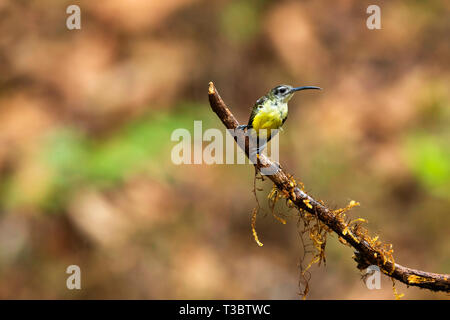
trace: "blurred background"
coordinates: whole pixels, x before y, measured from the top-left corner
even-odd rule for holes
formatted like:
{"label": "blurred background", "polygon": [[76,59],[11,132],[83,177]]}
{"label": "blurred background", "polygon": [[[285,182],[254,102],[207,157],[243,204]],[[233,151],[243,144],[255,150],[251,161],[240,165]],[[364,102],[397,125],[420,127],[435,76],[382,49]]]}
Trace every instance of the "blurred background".
{"label": "blurred background", "polygon": [[[348,215],[367,218],[370,233],[394,245],[396,263],[437,273],[450,273],[450,67],[450,3],[445,1],[276,1],[272,0],[212,1],[198,0],[0,1],[0,298],[159,299],[299,299],[299,261],[303,254],[294,211],[288,213],[286,226],[277,222],[267,210],[266,197],[272,186],[269,181],[257,183],[265,191],[257,192],[264,211],[257,219],[257,232],[264,246],[259,248],[251,235],[250,216],[256,202],[252,193],[254,171],[251,165],[175,165],[171,162],[172,130],[185,127],[193,133],[193,120],[203,120],[203,129],[224,128],[208,105],[207,84],[212,80],[241,123],[246,123],[253,102],[277,84],[322,86],[322,92],[304,91],[291,100],[289,118],[280,137],[280,161],[285,169],[305,184],[310,193],[335,208],[344,206],[352,199],[362,204]],[[352,257],[353,251],[331,236],[326,247],[327,265],[312,266],[309,299],[393,299],[392,282],[383,276],[380,290],[368,290]],[[404,286],[397,282],[397,290],[408,299],[449,299],[448,295]],[[66,8],[73,3],[81,7],[81,30],[66,29]],[[66,289],[66,268],[73,264],[81,267],[81,290]],[[366,8],[372,3],[381,6],[381,30],[368,30]],[[286,208],[280,203],[277,212],[286,213]]]}

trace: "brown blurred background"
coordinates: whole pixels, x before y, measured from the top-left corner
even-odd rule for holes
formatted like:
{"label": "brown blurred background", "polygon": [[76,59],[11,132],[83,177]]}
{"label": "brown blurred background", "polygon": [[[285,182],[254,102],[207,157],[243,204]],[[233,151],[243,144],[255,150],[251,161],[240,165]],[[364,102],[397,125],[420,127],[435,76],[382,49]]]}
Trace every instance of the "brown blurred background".
{"label": "brown blurred background", "polygon": [[[250,230],[250,216],[255,203],[252,191],[254,169],[249,165],[173,165],[170,156],[174,144],[169,138],[175,128],[193,129],[193,120],[203,120],[203,128],[224,128],[207,105],[207,83],[212,80],[239,120],[244,124],[255,100],[279,83],[323,86],[323,92],[304,92],[295,96],[290,105],[290,116],[280,137],[280,163],[306,185],[307,190],[333,207],[345,206],[349,200],[361,201],[361,207],[351,211],[350,217],[366,217],[371,233],[394,245],[396,261],[410,267],[441,273],[450,273],[450,96],[449,91],[450,37],[449,1],[263,1],[145,0],[73,1],[51,0],[29,1],[2,1],[0,10],[0,298],[32,298],[259,299],[298,299],[299,262],[302,252],[295,218],[290,217],[286,226],[264,213],[258,217],[257,230],[264,247],[257,247]],[[391,280],[382,276],[382,290],[367,290],[352,258],[352,250],[331,237],[328,242],[326,267],[312,267],[309,299],[394,299]],[[398,292],[406,294],[405,298],[448,299],[448,295],[397,285]],[[81,266],[82,290],[66,289],[66,267],[73,264]],[[66,7],[71,4],[80,5],[82,30],[66,29]],[[380,5],[382,30],[367,30],[367,8],[371,3]],[[259,196],[264,208],[271,184],[266,181]],[[281,204],[278,211],[287,212]]]}

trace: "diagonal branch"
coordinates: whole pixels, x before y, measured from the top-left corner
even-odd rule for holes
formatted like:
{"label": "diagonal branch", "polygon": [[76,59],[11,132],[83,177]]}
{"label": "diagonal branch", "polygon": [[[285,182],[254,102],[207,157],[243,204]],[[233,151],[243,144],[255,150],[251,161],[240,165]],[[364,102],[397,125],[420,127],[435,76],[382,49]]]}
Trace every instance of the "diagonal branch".
{"label": "diagonal branch", "polygon": [[[339,236],[342,241],[357,250],[355,259],[358,263],[358,268],[363,269],[370,265],[377,265],[383,273],[408,285],[424,288],[434,291],[441,291],[450,292],[450,274],[440,274],[427,272],[405,267],[394,262],[393,259],[387,259],[385,253],[376,245],[374,240],[358,231],[358,228],[351,228],[349,224],[345,222],[336,210],[332,210],[321,202],[316,200],[301,189],[293,184],[291,176],[279,168],[277,172],[268,176],[280,191],[288,195],[288,199],[294,203],[297,209],[309,212],[314,215],[329,228]],[[235,129],[239,124],[229,109],[221,98],[212,82],[209,83],[209,100],[211,108],[217,115],[227,129]],[[274,166],[273,162],[261,153],[255,166],[257,170]],[[248,149],[244,148],[244,149],[248,157]]]}

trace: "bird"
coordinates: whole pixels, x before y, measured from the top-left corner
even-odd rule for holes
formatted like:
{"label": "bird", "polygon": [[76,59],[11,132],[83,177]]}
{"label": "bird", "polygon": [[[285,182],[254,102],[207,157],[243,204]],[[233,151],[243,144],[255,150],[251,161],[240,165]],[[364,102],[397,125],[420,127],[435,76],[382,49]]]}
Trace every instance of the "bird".
{"label": "bird", "polygon": [[248,129],[246,130],[253,129],[254,134],[258,137],[263,134],[266,141],[262,143],[258,143],[257,154],[264,146],[274,135],[272,130],[280,130],[287,119],[288,115],[288,103],[296,91],[313,89],[318,90],[322,90],[322,88],[315,86],[307,86],[295,87],[288,85],[278,85],[270,90],[268,93],[257,100],[252,109],[249,120],[247,125],[241,125],[236,128],[241,130]]}

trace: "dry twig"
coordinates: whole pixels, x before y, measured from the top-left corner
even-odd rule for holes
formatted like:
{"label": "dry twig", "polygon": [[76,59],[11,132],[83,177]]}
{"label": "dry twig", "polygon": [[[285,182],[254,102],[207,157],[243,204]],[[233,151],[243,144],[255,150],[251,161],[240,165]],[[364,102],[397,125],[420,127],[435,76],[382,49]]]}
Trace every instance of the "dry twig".
{"label": "dry twig", "polygon": [[[370,265],[377,265],[381,271],[390,277],[408,285],[428,289],[434,291],[439,291],[450,292],[450,274],[440,274],[427,272],[405,267],[394,262],[378,244],[377,237],[372,239],[364,233],[360,232],[358,227],[352,228],[341,216],[339,210],[332,210],[322,203],[316,200],[294,184],[290,175],[280,168],[277,172],[268,176],[280,191],[287,195],[287,198],[301,211],[305,211],[315,216],[330,229],[337,234],[341,242],[350,246],[357,250],[355,253],[359,269],[364,269]],[[217,115],[227,129],[235,129],[239,124],[238,122],[219,95],[212,81],[209,85],[209,101],[212,109]],[[258,161],[255,165],[257,170],[274,166],[273,162],[262,154],[258,157]],[[241,146],[246,152],[248,157],[248,142],[245,147]]]}

